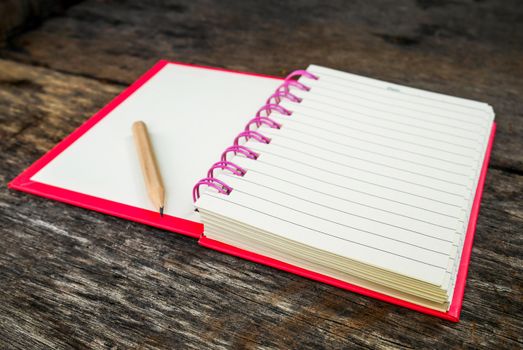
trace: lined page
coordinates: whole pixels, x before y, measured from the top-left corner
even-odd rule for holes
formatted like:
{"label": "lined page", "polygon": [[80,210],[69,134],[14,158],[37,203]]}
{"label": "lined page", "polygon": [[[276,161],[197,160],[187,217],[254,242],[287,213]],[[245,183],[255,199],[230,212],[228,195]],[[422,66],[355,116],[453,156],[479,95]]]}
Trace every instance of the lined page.
{"label": "lined page", "polygon": [[[315,74],[319,74],[330,79],[322,79],[312,82],[312,85],[321,81],[328,89],[334,86],[340,87],[349,93],[362,98],[362,91],[370,92],[380,96],[394,97],[407,107],[412,107],[410,99],[414,99],[418,105],[425,105],[436,106],[442,110],[463,113],[463,116],[454,116],[451,121],[447,115],[439,119],[433,118],[423,121],[432,128],[443,126],[452,126],[453,130],[441,130],[448,133],[458,132],[466,138],[474,139],[476,135],[470,135],[471,131],[477,132],[480,153],[471,155],[475,160],[475,165],[472,169],[473,175],[472,189],[466,199],[466,205],[462,210],[463,214],[461,235],[459,239],[458,252],[461,252],[466,229],[482,165],[494,116],[493,110],[488,104],[430,92],[389,83],[313,65],[308,69]],[[453,262],[451,284],[455,281],[459,259],[459,255]],[[386,103],[391,103],[390,98]],[[425,118],[421,114],[420,119]],[[437,115],[442,117],[441,113]],[[452,284],[450,294],[453,288]]]}
{"label": "lined page", "polygon": [[234,189],[227,197],[207,189],[197,203],[197,207],[299,243],[448,289],[451,294],[464,237],[494,116],[491,107],[482,103],[397,85],[317,66],[311,65],[307,70],[318,76],[320,80],[300,79],[311,91],[293,89],[292,93],[302,98],[301,104],[282,100],[281,105],[294,113],[289,116],[272,113],[269,117],[282,125],[281,130],[263,126],[257,131],[271,138],[271,143],[265,144],[250,140],[244,144],[261,155],[256,161],[238,156],[230,160],[247,170],[246,176],[240,177],[224,172],[216,176]]}

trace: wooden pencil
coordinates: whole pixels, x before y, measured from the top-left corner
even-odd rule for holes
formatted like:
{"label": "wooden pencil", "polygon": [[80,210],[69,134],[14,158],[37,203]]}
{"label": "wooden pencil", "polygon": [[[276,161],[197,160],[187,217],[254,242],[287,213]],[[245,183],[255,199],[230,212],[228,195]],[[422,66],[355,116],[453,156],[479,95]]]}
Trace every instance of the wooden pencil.
{"label": "wooden pencil", "polygon": [[145,123],[142,121],[138,121],[132,124],[132,128],[133,136],[140,162],[146,188],[149,197],[155,207],[159,212],[162,217],[165,204],[165,191],[160,171],[158,165],[151,142]]}

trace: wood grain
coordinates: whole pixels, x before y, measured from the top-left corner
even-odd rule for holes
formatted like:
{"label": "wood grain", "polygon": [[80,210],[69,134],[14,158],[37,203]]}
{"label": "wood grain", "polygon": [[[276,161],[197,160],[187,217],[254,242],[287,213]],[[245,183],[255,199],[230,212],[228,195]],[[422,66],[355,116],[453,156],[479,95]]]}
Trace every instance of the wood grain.
{"label": "wood grain", "polygon": [[[108,349],[195,348],[523,348],[522,234],[523,230],[523,84],[523,32],[519,30],[523,11],[516,2],[472,1],[339,2],[242,2],[108,1],[88,0],[68,9],[63,15],[50,18],[39,27],[11,38],[0,54],[0,238],[0,348],[15,349],[82,348]],[[280,75],[313,62],[357,73],[485,101],[495,106],[498,128],[473,250],[461,322],[453,324],[199,247],[189,238],[7,189],[5,184],[83,122],[160,58]]]}
{"label": "wood grain", "polygon": [[518,1],[403,1],[383,0],[371,3],[359,1],[348,4],[342,1],[305,1],[294,4],[278,1],[224,1],[214,4],[204,1],[105,1],[84,1],[69,9],[65,16],[51,18],[36,30],[12,39],[0,55],[18,61],[46,66],[61,71],[127,85],[161,58],[275,75],[282,75],[312,63],[333,67],[355,73],[435,91],[484,101],[495,106],[499,124],[497,140],[505,141],[493,151],[498,153],[493,162],[494,167],[523,172],[523,152],[512,152],[522,146],[523,128],[520,121],[523,115],[523,105],[519,96],[523,88],[523,24],[521,20],[523,8]]}
{"label": "wood grain", "polygon": [[55,15],[62,14],[66,8],[80,1],[81,0],[2,0],[0,3],[0,47],[4,45],[11,37],[24,31],[39,26],[43,20],[50,16]]}

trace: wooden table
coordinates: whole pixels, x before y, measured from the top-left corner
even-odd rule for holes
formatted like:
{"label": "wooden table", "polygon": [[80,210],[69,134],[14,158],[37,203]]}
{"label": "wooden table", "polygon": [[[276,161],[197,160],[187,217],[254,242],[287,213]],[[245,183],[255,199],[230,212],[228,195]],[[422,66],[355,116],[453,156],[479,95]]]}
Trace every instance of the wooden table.
{"label": "wooden table", "polygon": [[[0,46],[0,149],[0,348],[240,348],[458,348],[462,347],[523,348],[522,252],[523,232],[523,8],[519,1],[314,1],[292,2],[274,1],[166,1],[117,0],[57,1],[52,11],[28,11],[29,4],[48,4],[52,1],[5,1],[0,6],[0,17],[10,36]],[[83,122],[152,65],[161,58],[280,76],[313,63],[417,87],[487,102],[495,107],[498,128],[474,244],[460,324],[454,324],[203,248],[189,238],[7,189],[5,184]]]}

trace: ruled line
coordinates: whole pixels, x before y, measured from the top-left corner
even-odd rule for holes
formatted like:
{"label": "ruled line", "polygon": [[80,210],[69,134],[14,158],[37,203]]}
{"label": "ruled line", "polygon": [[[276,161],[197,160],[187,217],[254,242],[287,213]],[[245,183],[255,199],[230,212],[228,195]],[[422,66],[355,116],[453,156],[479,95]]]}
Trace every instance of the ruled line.
{"label": "ruled line", "polygon": [[[330,182],[319,178],[298,172],[288,168],[278,167],[286,171],[312,179],[321,182],[334,186],[346,189],[347,190],[359,193],[384,200],[414,208],[422,210],[428,212],[448,217],[457,219],[458,221],[462,221],[461,217],[446,214],[441,212],[421,207],[416,206],[409,203],[400,201],[377,195],[350,187],[344,186],[337,183]],[[276,166],[258,159],[255,161],[275,167]],[[269,176],[273,176],[258,170],[251,170]],[[275,178],[283,180],[282,178],[276,177]],[[287,182],[293,183],[291,180]],[[453,206],[455,205],[447,204]]]}
{"label": "ruled line", "polygon": [[[346,164],[316,156],[311,154],[305,153],[287,146],[281,146],[276,143],[271,142],[272,145],[285,149],[289,149],[298,153],[304,154],[310,157],[314,158],[346,168],[352,169],[370,174],[384,178],[390,179],[417,186],[429,189],[446,194],[457,197],[462,197],[462,195],[457,194],[453,192],[440,189],[435,187],[420,183],[403,179],[398,177],[385,175],[381,173],[369,170],[351,166]],[[281,153],[272,152],[269,148],[265,149],[261,149],[256,146],[258,145],[253,145],[249,146],[254,150],[262,153],[266,153],[283,158],[297,161],[293,158],[286,157],[281,155]],[[446,182],[450,184],[454,184],[461,187],[468,188],[468,187],[462,184],[449,182],[449,181],[440,180],[438,181]],[[341,176],[346,176],[343,174],[335,173]]]}
{"label": "ruled line", "polygon": [[[400,92],[384,88],[372,87],[376,91],[371,91],[348,85],[334,83],[328,80],[323,79],[315,82],[311,89],[318,89],[327,90],[342,94],[348,89],[357,91],[362,92],[366,94],[374,94],[383,97],[397,100],[419,105],[425,107],[436,108],[450,112],[457,113],[461,113],[465,114],[467,112],[458,111],[440,106],[431,105],[426,103],[411,100],[403,97],[407,97],[403,95],[407,95],[411,97],[419,98],[423,99],[423,97],[417,95],[407,94],[404,92]],[[462,108],[470,108],[480,112],[487,113],[482,109],[478,109],[464,106],[460,105],[456,105]],[[331,88],[332,84],[333,85],[338,87],[341,86],[341,91],[335,88]],[[447,102],[443,102],[439,100],[430,99],[443,104],[447,104]],[[400,89],[404,89],[406,87],[400,87]],[[322,85],[328,85],[326,87]]]}
{"label": "ruled line", "polygon": [[358,245],[362,246],[388,254],[394,255],[399,257],[413,261],[439,269],[446,271],[446,266],[445,268],[407,256],[395,253],[379,248],[374,247],[366,244],[361,243],[344,238],[334,235],[328,233],[320,230],[312,229],[304,225],[282,218],[276,216],[248,206],[242,205],[228,199],[228,196],[218,195],[213,194],[209,192],[206,192],[202,195],[207,195],[215,198],[219,200],[227,202],[234,205],[239,206],[252,211],[277,219],[305,229],[313,232],[318,233]]}
{"label": "ruled line", "polygon": [[[344,138],[348,139],[348,138],[360,141],[361,142],[380,146],[412,154],[429,158],[441,161],[460,166],[466,167],[470,165],[452,161],[442,158],[437,157],[423,153],[411,151],[412,150],[395,147],[380,143],[369,141],[368,140],[352,136],[342,135]],[[342,143],[336,141],[332,141],[332,139],[327,138],[298,129],[294,128],[291,125],[290,127],[284,122],[283,124],[285,128],[287,128],[298,133],[323,140],[332,142],[341,145],[348,147],[355,147],[348,144]],[[466,157],[461,155],[457,156]]]}
{"label": "ruled line", "polygon": [[[368,217],[333,207],[314,201],[276,189],[265,184],[261,184],[253,181],[244,177],[240,177],[230,174],[222,173],[222,175],[226,177],[235,179],[237,181],[241,181],[246,182],[275,191],[288,196],[326,208],[332,210],[352,216],[371,221],[402,230],[420,235],[441,241],[449,243],[453,243],[454,241],[434,236],[401,226],[395,225]],[[456,232],[456,229],[440,226],[452,232]],[[374,232],[370,232],[373,234],[382,237],[386,237]],[[410,243],[399,240],[397,240],[406,243]],[[456,246],[454,243],[450,246]],[[348,226],[355,229],[358,229],[354,227]],[[338,223],[341,225],[346,225],[344,224]],[[250,194],[254,196],[256,195]]]}
{"label": "ruled line", "polygon": [[[295,162],[311,168],[313,168],[335,175],[342,177],[348,178],[356,181],[369,184],[375,186],[402,193],[432,201],[451,206],[461,208],[461,206],[454,204],[437,200],[432,198],[410,193],[402,190],[392,188],[372,182],[363,180],[363,179],[341,174],[319,167],[317,167],[308,163],[295,160],[291,158],[282,156],[278,154],[271,153],[271,155],[285,159],[288,161]],[[264,163],[274,166],[276,165],[269,163],[265,162]],[[263,162],[258,157],[257,161]],[[268,153],[265,149],[262,152]]]}
{"label": "ruled line", "polygon": [[[394,156],[374,151],[371,151],[367,149],[344,144],[338,143],[334,141],[329,142],[335,143],[339,146],[343,146],[349,148],[354,149],[384,157],[401,161],[412,164],[421,166],[432,169],[437,170],[451,174],[462,176],[470,178],[470,174],[458,172],[453,171],[443,168],[433,166]],[[317,146],[316,144],[311,143],[307,143],[302,139],[291,137],[286,134],[283,138],[297,142],[303,143],[321,149],[349,157],[353,157],[353,156],[349,156],[345,153],[337,152],[324,147]],[[274,135],[270,130],[264,130],[265,133],[270,135]],[[287,125],[283,124],[282,129]],[[387,166],[383,163],[378,163]],[[324,139],[328,142],[329,140]],[[357,159],[362,159],[355,157]],[[296,130],[290,129],[294,131]]]}
{"label": "ruled line", "polygon": [[[337,109],[341,109],[345,111],[356,115],[360,115],[369,118],[388,121],[399,124],[406,125],[414,127],[412,124],[401,122],[395,119],[391,119],[385,118],[375,114],[366,113],[346,107],[342,108],[340,107],[336,107]],[[451,125],[430,120],[417,118],[412,116],[404,115],[399,115],[408,119],[418,121],[429,124],[432,124],[448,128],[458,129],[464,131],[472,133],[477,132],[477,130],[468,129],[459,126]],[[302,108],[313,109],[323,113],[333,114],[339,117],[346,118],[345,115],[324,111],[324,110],[309,106],[307,106]],[[315,101],[319,101],[308,96],[303,98],[303,101],[310,100]],[[478,128],[483,131],[484,128],[478,125]],[[366,109],[370,109],[369,108],[365,106]],[[422,128],[418,126],[414,126],[420,128]]]}
{"label": "ruled line", "polygon": [[[472,150],[477,151],[477,146],[476,148],[469,146],[462,145],[447,141],[432,138],[405,132],[394,130],[396,133],[400,133],[409,135],[417,137],[423,137],[427,139],[430,139],[437,142],[444,143],[454,146]],[[384,136],[384,134],[376,133],[357,128],[350,126],[340,125],[341,127],[349,129],[367,133],[384,137],[397,140],[401,140],[402,139],[393,138],[389,136]],[[312,119],[316,119],[317,117],[304,113],[300,111],[293,112],[297,114],[302,114]],[[298,121],[295,117],[294,121],[313,126],[312,125],[312,124],[301,121],[302,120]],[[314,126],[314,127],[322,129],[329,130],[318,126]],[[392,130],[394,129],[388,129],[382,126],[381,129]],[[431,146],[431,148],[437,149],[441,150],[441,149]],[[307,107],[310,109],[315,109],[311,107]],[[426,148],[430,146],[425,145]],[[402,142],[407,142],[406,140]],[[408,142],[411,143],[413,142]]]}
{"label": "ruled line", "polygon": [[[401,92],[401,94],[412,96],[418,98],[436,101],[442,103],[446,103],[466,108],[474,109],[482,112],[487,113],[484,109],[477,107],[473,107],[469,105],[465,105],[453,102],[451,100],[443,101],[439,99],[424,95],[415,94],[407,92]],[[374,85],[355,80],[351,77],[343,78],[331,74],[320,69],[319,73],[313,67],[310,71],[316,71],[314,74],[321,76],[327,76],[336,79],[345,81],[349,81],[352,83],[359,84],[371,87],[377,89],[381,90],[385,90],[385,88],[379,88]],[[420,92],[427,92],[420,89],[403,86],[393,83],[388,83],[377,79],[367,78],[380,83],[390,84],[391,87],[406,88],[407,90],[412,89],[418,90]],[[451,96],[435,92],[428,92],[436,94],[444,98],[448,98],[453,96]],[[345,86],[344,84],[334,83],[338,85]]]}
{"label": "ruled line", "polygon": [[[391,214],[403,217],[438,227],[451,230],[455,230],[454,228],[442,225],[429,221],[392,211],[376,206],[374,206],[355,201],[342,197],[337,196],[329,193],[320,191],[312,187],[305,186],[295,181],[290,181],[272,174],[263,172],[258,169],[247,167],[243,167],[248,171],[254,172],[284,182],[330,197],[347,202],[352,203]],[[363,191],[359,191],[351,188],[345,187],[335,183],[331,183],[317,178],[303,175],[297,172],[293,173],[299,174],[310,179],[341,188],[390,202],[406,206],[428,212],[454,219],[458,222],[463,221],[458,217],[454,216],[430,210],[420,207],[414,206],[410,204],[393,200],[368,193]]]}
{"label": "ruled line", "polygon": [[[408,181],[398,177],[390,176],[386,176],[381,173],[361,168],[348,165],[347,164],[335,161],[304,152],[295,148],[285,145],[278,144],[277,139],[271,142],[272,145],[285,149],[300,153],[318,159],[341,166],[352,169],[373,174],[379,176],[388,178],[403,182],[420,186],[432,189],[445,193],[456,195],[454,192],[450,192],[432,187],[427,185],[411,181]],[[461,183],[454,182],[415,172],[391,166],[360,158],[342,154],[344,156],[350,158],[356,159],[373,164],[408,173],[415,175],[424,177],[432,179],[462,187],[468,188],[465,184]],[[328,152],[335,153],[338,153],[327,149],[324,149]]]}
{"label": "ruled line", "polygon": [[[336,116],[349,121],[371,126],[383,129],[406,134],[416,136],[420,136],[420,134],[418,133],[407,132],[402,130],[381,125],[374,123],[370,123],[363,120],[362,119],[352,118],[349,116],[330,112],[326,112],[313,107],[308,106],[306,107],[298,107],[298,110],[295,110],[292,112],[307,116],[311,118],[320,120],[324,122],[341,126],[348,127],[350,126],[345,123],[341,123],[326,119],[320,117],[316,115],[313,116],[307,113],[305,113],[300,109],[311,109],[327,114]],[[388,122],[394,124],[399,124],[422,130],[427,131],[433,132],[441,134],[445,134],[452,137],[478,142],[479,136],[483,137],[483,134],[479,135],[478,133],[478,138],[468,137],[464,136],[432,129],[420,127],[419,126],[388,119],[382,118],[377,118],[371,117],[374,119],[386,120]],[[444,140],[431,137],[433,138],[430,139],[441,142],[447,142]],[[308,97],[306,101],[318,101]],[[360,114],[362,113],[356,112],[351,112],[351,114]]]}
{"label": "ruled line", "polygon": [[[403,140],[401,139],[392,137],[377,133],[374,133],[360,129],[356,128],[350,128],[353,130],[362,133],[380,137],[396,141],[403,143],[425,148],[427,148],[463,157],[470,158],[470,155],[450,151],[436,147],[417,143]],[[333,130],[321,127],[305,122],[295,119],[290,119],[286,119],[286,120],[300,124],[306,125],[315,129],[319,129],[327,132],[345,137],[354,137],[352,136],[348,136],[347,134],[334,131]]]}
{"label": "ruled line", "polygon": [[[337,151],[311,143],[308,143],[301,139],[292,138],[285,135],[286,136],[281,136],[282,139],[291,140],[295,142],[307,145],[311,147],[317,148],[328,152],[340,155],[345,157],[350,158],[356,159],[361,161],[382,166],[401,171],[421,176],[458,185],[462,185],[462,184],[446,180],[436,177],[413,171],[408,170],[390,165],[389,164],[376,161],[373,161],[369,159],[358,157]],[[384,155],[377,152],[367,152],[386,157],[403,161],[407,163],[415,164],[424,167],[432,168],[432,169],[464,177],[464,178],[468,180],[472,179],[468,175],[447,170],[436,167],[410,161],[400,159],[400,158]],[[271,140],[271,144],[277,145],[279,147],[290,149],[295,151],[300,152],[300,151],[288,146],[278,144],[279,139]]]}
{"label": "ruled line", "polygon": [[[302,214],[324,221],[328,222],[350,229],[378,237],[381,239],[383,239],[400,243],[427,251],[435,253],[439,255],[445,256],[450,258],[449,254],[416,244],[406,241],[404,241],[390,237],[385,236],[374,232],[362,229],[332,220],[316,215],[288,206],[273,201],[269,199],[252,194],[238,189],[233,189],[236,191],[243,194],[254,197],[260,200],[265,201]],[[331,235],[343,240],[347,240],[345,238],[335,235]],[[372,220],[371,221],[377,222],[379,221]],[[450,241],[443,240],[442,241],[448,242]],[[436,239],[438,238],[432,237],[430,237]]]}
{"label": "ruled line", "polygon": [[[399,106],[396,104],[390,103],[380,100],[381,106],[389,106],[392,108],[397,108],[400,110],[404,110],[422,114],[425,115],[431,115],[441,119],[451,120],[458,121],[465,124],[472,125],[477,125],[478,123],[473,121],[471,122],[465,120],[438,114],[433,112],[420,110],[403,106]],[[360,95],[344,92],[340,94],[343,94],[349,97],[352,103],[356,105],[364,105],[359,103],[354,103],[354,99],[375,102],[373,99],[364,97]],[[346,103],[347,100],[319,93],[315,89],[314,93],[319,96],[322,96],[329,99],[339,101]],[[384,111],[374,107],[367,106],[366,108],[375,110],[380,111]],[[388,112],[392,114],[400,115],[400,112]],[[485,124],[485,119],[482,118],[481,122]]]}

